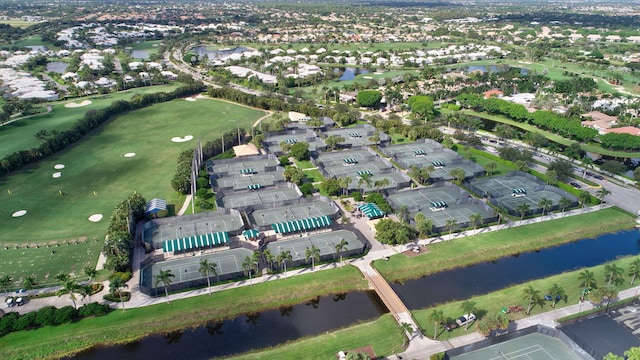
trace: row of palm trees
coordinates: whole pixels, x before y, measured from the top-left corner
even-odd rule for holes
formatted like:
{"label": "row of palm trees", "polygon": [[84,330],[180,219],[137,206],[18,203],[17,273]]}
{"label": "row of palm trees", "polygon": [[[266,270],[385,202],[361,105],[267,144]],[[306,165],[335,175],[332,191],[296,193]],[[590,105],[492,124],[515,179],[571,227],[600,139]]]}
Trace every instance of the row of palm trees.
{"label": "row of palm trees", "polygon": [[[287,277],[287,264],[294,260],[290,250],[283,250],[277,257],[273,255],[269,249],[265,249],[261,252],[255,251],[252,256],[247,256],[242,263],[242,267],[252,286],[252,274],[258,270],[260,261],[263,256],[269,269],[273,269],[274,264],[281,264],[284,271],[285,277]],[[210,276],[216,276],[216,282],[219,282],[218,271],[218,264],[205,258],[200,260],[199,267],[199,271],[207,280],[208,294],[212,295]],[[155,277],[155,286],[163,285],[167,302],[169,304],[168,292],[168,288],[173,282],[175,277],[170,268],[159,272]],[[311,261],[312,271],[315,271],[315,262],[320,261],[321,255],[320,249],[314,245],[310,247],[306,247],[305,256],[307,262]],[[335,245],[336,255],[340,256],[340,262],[343,261],[343,252],[348,249],[348,241],[342,238],[339,243]],[[125,284],[112,284],[117,289],[127,286]]]}

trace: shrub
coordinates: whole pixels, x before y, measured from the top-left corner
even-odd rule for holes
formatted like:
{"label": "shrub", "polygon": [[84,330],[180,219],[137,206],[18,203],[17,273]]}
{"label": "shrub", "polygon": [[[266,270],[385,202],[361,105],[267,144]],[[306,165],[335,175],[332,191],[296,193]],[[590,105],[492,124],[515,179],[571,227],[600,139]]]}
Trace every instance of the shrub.
{"label": "shrub", "polygon": [[111,311],[111,309],[108,305],[104,304],[100,304],[96,302],[92,302],[94,303],[87,304],[83,306],[78,309],[78,314],[80,317],[99,316],[105,315]]}
{"label": "shrub", "polygon": [[209,186],[209,179],[205,177],[198,177],[196,181],[197,188],[199,189],[203,189],[208,190]]}
{"label": "shrub", "polygon": [[314,188],[312,184],[307,182],[308,183],[303,183],[299,188],[303,195],[306,196],[313,194]]}
{"label": "shrub", "polygon": [[15,331],[19,331],[28,329],[33,327],[38,324],[36,324],[36,318],[37,312],[31,312],[24,314],[17,319],[13,324],[12,330]]}
{"label": "shrub", "polygon": [[14,312],[10,312],[6,314],[1,318],[0,319],[0,335],[3,335],[11,332],[13,324],[16,322],[19,317],[19,313]]}
{"label": "shrub", "polygon": [[112,281],[115,277],[119,277],[125,282],[129,281],[130,280],[132,276],[131,272],[127,271],[128,272],[117,272],[109,276],[109,281]]}
{"label": "shrub", "polygon": [[362,193],[360,192],[353,192],[352,195],[354,199],[354,201],[356,201],[358,202],[363,200]]}
{"label": "shrub", "polygon": [[122,300],[121,300],[119,295],[117,292],[114,294],[105,294],[103,297],[105,300],[113,302],[119,302],[123,301],[125,302],[129,301],[131,297],[131,293],[129,292],[123,292],[125,291],[121,292],[122,296]]}
{"label": "shrub", "polygon": [[37,311],[36,319],[36,323],[42,326],[50,325],[54,325],[55,321],[56,308],[53,306],[47,306],[42,308]]}
{"label": "shrub", "polygon": [[70,322],[75,316],[76,318],[77,313],[76,309],[71,306],[66,306],[59,309],[55,312],[55,317],[54,321],[56,325],[60,325],[61,324]]}

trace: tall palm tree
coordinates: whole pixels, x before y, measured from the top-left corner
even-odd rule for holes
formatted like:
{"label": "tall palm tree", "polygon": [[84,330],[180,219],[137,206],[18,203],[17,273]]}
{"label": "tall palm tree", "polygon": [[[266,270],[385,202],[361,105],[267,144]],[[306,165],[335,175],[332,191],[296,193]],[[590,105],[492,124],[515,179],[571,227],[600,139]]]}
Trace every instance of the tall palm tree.
{"label": "tall palm tree", "polygon": [[250,286],[252,286],[252,273],[254,270],[257,271],[257,263],[253,257],[247,256],[244,260],[242,264],[242,268],[245,270],[245,274],[249,273],[248,274],[250,281]]}
{"label": "tall palm tree", "polygon": [[371,178],[371,174],[364,174],[362,175],[361,175],[359,180],[358,182],[358,186],[362,186],[362,191],[363,195],[366,191],[366,188],[370,188],[372,186],[373,182]]}
{"label": "tall palm tree", "polygon": [[584,208],[584,207],[589,200],[591,196],[588,191],[584,190],[578,194],[578,199],[582,207]]}
{"label": "tall palm tree", "polygon": [[523,299],[527,300],[528,301],[528,305],[526,314],[529,315],[532,308],[532,305],[538,302],[539,302],[540,296],[540,291],[536,289],[534,289],[531,285],[524,289],[523,294]]}
{"label": "tall palm tree", "polygon": [[285,250],[278,255],[277,260],[278,258],[278,263],[282,263],[284,267],[285,279],[287,276],[287,272],[286,265],[287,261],[292,261],[292,257],[293,258],[291,253],[289,250]]}
{"label": "tall palm tree", "polygon": [[385,178],[381,178],[383,179],[376,180],[374,183],[374,186],[378,191],[386,186],[390,184],[390,183],[389,179]]}
{"label": "tall palm tree", "polygon": [[553,205],[552,201],[546,198],[543,198],[539,201],[538,205],[542,210],[541,218],[541,222],[545,214],[545,212],[549,211]]}
{"label": "tall palm tree", "polygon": [[320,250],[314,245],[312,245],[311,248],[307,247],[305,253],[305,257],[306,261],[310,261],[308,260],[311,259],[312,265],[312,271],[315,271],[315,261],[319,261],[320,259]]}
{"label": "tall palm tree", "polygon": [[[411,324],[406,322],[402,322],[400,326],[404,333],[407,334],[412,334],[414,330],[412,325]],[[407,346],[406,345],[407,337],[404,338],[403,347]]]}
{"label": "tall palm tree", "polygon": [[563,288],[558,285],[554,283],[551,288],[548,289],[548,293],[552,296],[553,301],[551,307],[555,307],[558,298],[562,298],[565,296],[565,292]]}
{"label": "tall palm tree", "polygon": [[516,208],[516,209],[521,215],[521,221],[522,221],[525,215],[530,209],[530,208],[529,204],[525,203],[520,203]]}
{"label": "tall palm tree", "polygon": [[567,207],[571,205],[571,200],[567,199],[569,198],[562,197],[558,202],[559,206],[561,207],[561,211],[564,212]]}
{"label": "tall palm tree", "polygon": [[22,281],[22,287],[25,289],[29,290],[33,288],[36,285],[37,281],[35,275],[27,275]]}
{"label": "tall palm tree", "polygon": [[476,213],[469,216],[469,221],[471,224],[474,230],[474,235],[475,237],[477,225],[483,220],[482,214],[478,213]]}
{"label": "tall palm tree", "polygon": [[586,288],[595,287],[596,283],[595,277],[594,273],[586,269],[585,270],[579,273],[577,278],[580,282],[581,286],[582,286]]}
{"label": "tall palm tree", "polygon": [[9,286],[12,283],[13,279],[12,277],[6,274],[2,274],[1,276],[0,274],[0,285],[4,290],[6,295],[7,293],[8,295],[8,290],[7,290]]}
{"label": "tall palm tree", "polygon": [[176,276],[171,272],[170,268],[166,270],[161,270],[156,276],[155,284],[156,288],[161,282],[163,286],[164,287],[166,299],[168,304],[170,303],[168,296],[168,286],[172,283],[172,279]]}
{"label": "tall palm tree", "polygon": [[76,298],[75,293],[79,290],[79,286],[78,282],[74,279],[65,279],[67,280],[61,283],[62,288],[57,291],[56,294],[59,297],[68,294],[73,304],[75,310],[76,308],[77,310],[76,302]]}
{"label": "tall palm tree", "polygon": [[625,271],[614,263],[610,263],[612,264],[606,264],[604,269],[605,271],[605,275],[608,279],[608,286],[611,286],[611,283],[616,281],[621,278],[624,272]]}
{"label": "tall palm tree", "polygon": [[340,262],[343,262],[343,251],[348,249],[347,244],[348,246],[348,243],[343,237],[340,242],[335,246],[336,253],[339,254],[340,258]]}
{"label": "tall palm tree", "polygon": [[636,258],[630,263],[629,268],[629,274],[632,278],[630,284],[631,285],[633,285],[637,276],[640,275],[640,258]]}
{"label": "tall palm tree", "polygon": [[94,277],[97,276],[98,272],[94,267],[90,267],[88,266],[84,268],[84,273],[89,279],[89,283],[91,283]]}
{"label": "tall palm tree", "polygon": [[207,278],[208,288],[209,292],[208,290],[209,295],[211,295],[210,274],[211,273],[215,274],[217,277],[217,263],[213,262],[209,262],[209,260],[207,259],[202,259],[199,264],[199,272],[204,276]]}
{"label": "tall palm tree", "polygon": [[453,230],[457,225],[457,220],[455,219],[448,219],[446,222],[446,227],[449,231],[449,236],[450,238]]}
{"label": "tall palm tree", "polygon": [[605,197],[611,194],[611,191],[610,191],[603,187],[596,192],[596,197],[602,204],[604,201]]}
{"label": "tall palm tree", "polygon": [[[462,310],[465,314],[469,314],[473,313],[476,309],[476,304],[474,301],[466,300],[461,305]],[[465,328],[466,331],[471,321],[467,321]]]}
{"label": "tall palm tree", "polygon": [[120,299],[121,304],[123,312],[125,311],[125,307],[122,295],[121,289],[124,288],[128,288],[128,287],[123,278],[119,276],[113,276],[113,277],[110,281],[109,287],[110,289],[111,294],[113,295],[117,292]]}
{"label": "tall palm tree", "polygon": [[407,223],[408,221],[409,211],[407,206],[403,204],[403,205],[400,206],[396,212],[396,213],[398,217],[403,223]]}
{"label": "tall palm tree", "polygon": [[272,269],[273,264],[276,262],[276,258],[275,257],[268,248],[267,248],[262,251],[262,252],[265,258],[265,260],[270,269]]}
{"label": "tall palm tree", "polygon": [[434,324],[434,339],[437,339],[437,333],[438,325],[444,320],[444,316],[442,311],[440,310],[433,310],[429,316],[429,320],[433,322]]}

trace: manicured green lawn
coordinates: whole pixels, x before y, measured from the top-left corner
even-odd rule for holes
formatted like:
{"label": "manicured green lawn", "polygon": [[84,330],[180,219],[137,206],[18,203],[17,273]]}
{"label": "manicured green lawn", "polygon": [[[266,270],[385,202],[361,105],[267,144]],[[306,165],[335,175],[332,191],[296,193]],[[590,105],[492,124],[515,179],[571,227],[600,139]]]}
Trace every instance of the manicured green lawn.
{"label": "manicured green lawn", "polygon": [[[135,94],[144,94],[173,91],[183,84],[177,83],[168,85],[154,86],[133,89],[112,94],[92,96],[63,101],[52,103],[52,112],[22,119],[0,127],[0,158],[19,150],[27,150],[39,146],[39,141],[35,138],[35,134],[41,130],[54,131],[52,130],[62,131],[68,129],[76,121],[86,114],[87,111],[100,109],[109,106],[113,101],[120,100],[130,100]],[[86,106],[74,108],[66,108],[64,105],[71,102],[80,103],[85,100],[90,100],[92,103]]]}
{"label": "manicured green lawn", "polygon": [[485,152],[473,148],[469,148],[472,154],[471,160],[484,168],[485,164],[491,162],[495,162],[497,165],[496,170],[494,170],[491,176],[504,175],[508,172],[517,170],[516,168],[507,165],[495,159],[490,155]]}
{"label": "manicured green lawn", "polygon": [[[474,301],[477,309],[474,313],[480,318],[487,314],[496,314],[504,307],[519,305],[523,306],[523,311],[519,313],[509,313],[509,319],[516,320],[527,317],[526,312],[528,304],[528,299],[524,299],[524,289],[531,285],[534,289],[539,290],[541,297],[549,293],[549,290],[555,283],[564,289],[566,298],[556,303],[557,308],[578,304],[580,297],[579,293],[583,288],[578,279],[581,269],[513,286],[488,294],[468,299]],[[464,313],[461,306],[462,300],[431,308],[418,310],[412,312],[421,329],[431,338],[434,333],[434,323],[428,319],[434,309],[441,310],[446,318],[454,319]],[[612,262],[625,270],[624,281],[617,287],[619,291],[630,287],[630,278],[625,275],[630,263],[637,257],[628,257]],[[454,337],[461,336],[470,331],[476,331],[475,326],[471,325],[469,329],[465,332],[462,327],[449,333],[439,327],[438,339],[443,340]],[[593,273],[598,285],[603,286],[607,285],[607,278],[604,271],[605,264],[589,268]],[[531,315],[543,313],[552,310],[550,302],[546,302],[543,306],[536,305],[532,307]]]}
{"label": "manicured green lawn", "polygon": [[476,235],[438,243],[428,246],[428,251],[421,255],[409,258],[401,254],[390,257],[388,261],[374,261],[373,266],[389,281],[420,277],[434,272],[498,258],[510,255],[534,250],[604,233],[631,228],[635,225],[635,218],[629,214],[616,208],[610,208],[598,211],[575,216],[537,223],[526,226],[504,229],[500,231]]}
{"label": "manicured green lawn", "polygon": [[332,359],[340,351],[344,351],[372,345],[377,356],[386,356],[404,351],[402,347],[405,336],[391,314],[386,314],[374,321],[361,324],[315,337],[297,341],[277,347],[240,356],[234,356],[234,359],[262,359],[266,358],[289,359]]}
{"label": "manicured green lawn", "polygon": [[300,160],[294,159],[294,162],[299,169],[305,169],[314,168],[317,167],[310,162],[312,161],[306,160]]}
{"label": "manicured green lawn", "polygon": [[[171,188],[170,181],[176,169],[176,160],[179,153],[196,145],[196,139],[204,143],[230,128],[249,127],[263,112],[220,101],[207,99],[194,102],[178,99],[170,102],[156,105],[123,115],[91,133],[74,146],[45,160],[0,180],[0,231],[3,244],[46,244],[52,241],[87,238],[90,245],[73,245],[68,248],[90,249],[65,253],[66,246],[57,248],[56,256],[80,256],[65,264],[53,264],[35,273],[37,260],[28,252],[14,261],[22,261],[29,274],[34,272],[41,281],[48,275],[52,276],[60,272],[78,269],[74,263],[95,263],[114,206],[132,192],[137,191],[148,199],[156,197],[165,199],[179,210],[181,197]],[[14,274],[15,279],[25,274],[3,260],[0,264],[0,273]],[[187,142],[171,142],[172,137],[183,137],[191,134],[195,138]],[[87,219],[93,214],[104,214],[104,219],[94,223]],[[24,217],[12,218],[13,212],[23,209],[28,211]],[[61,170],[54,170],[55,164],[62,164],[66,167]],[[63,175],[59,178],[53,178],[52,174],[58,171]],[[135,153],[135,157],[125,158],[124,153]]]}
{"label": "manicured green lawn", "polygon": [[[164,302],[151,306],[128,309],[124,312],[117,310],[106,316],[86,319],[70,324],[8,334],[0,338],[0,347],[3,353],[3,359],[26,359],[50,357],[58,357],[84,349],[100,343],[106,344],[125,343],[150,334],[167,332],[204,324],[209,321],[229,318],[246,313],[276,308],[280,306],[300,303],[320,295],[358,290],[365,290],[368,286],[358,269],[349,266],[320,272],[239,288],[217,292],[210,296],[205,295],[172,302],[168,305]],[[338,341],[334,346],[352,346],[352,344],[370,344],[372,340],[381,340],[380,331],[391,331],[393,318],[386,320],[379,320],[363,326],[372,326],[371,335],[372,339],[362,338],[357,340],[357,331],[345,334],[345,339]],[[382,346],[375,349],[383,354],[401,343],[399,331],[391,332],[389,339],[381,342]],[[38,346],[33,346],[36,338]]]}
{"label": "manicured green lawn", "polygon": [[1,20],[0,19],[0,24],[6,24],[16,28],[27,28],[38,23],[34,22],[30,22],[19,19],[15,18],[17,19]]}
{"label": "manicured green lawn", "polygon": [[311,182],[313,183],[317,182],[321,182],[325,180],[325,179],[322,175],[319,170],[308,170],[304,171],[304,173],[305,177]]}
{"label": "manicured green lawn", "polygon": [[[549,140],[565,146],[569,146],[576,142],[565,138],[547,131],[542,130],[532,125],[517,122],[506,118],[502,116],[492,115],[484,113],[480,113],[472,110],[461,110],[461,112],[467,115],[474,116],[494,121],[516,127],[529,132],[537,132],[544,136]],[[582,150],[589,152],[615,157],[627,158],[640,157],[640,152],[626,152],[610,150],[594,145],[581,143],[580,145]]]}

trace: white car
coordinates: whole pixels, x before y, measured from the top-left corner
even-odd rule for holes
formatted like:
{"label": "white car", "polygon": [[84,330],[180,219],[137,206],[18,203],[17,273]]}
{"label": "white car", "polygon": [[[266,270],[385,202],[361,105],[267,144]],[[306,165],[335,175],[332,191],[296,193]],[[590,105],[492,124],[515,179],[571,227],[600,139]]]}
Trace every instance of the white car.
{"label": "white car", "polygon": [[466,325],[471,322],[473,322],[476,318],[476,317],[472,312],[471,314],[467,314],[460,316],[457,320],[456,318],[456,323],[461,327]]}

